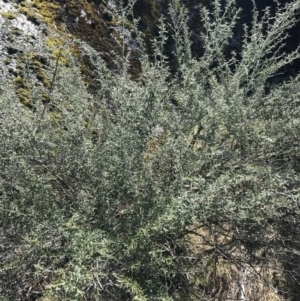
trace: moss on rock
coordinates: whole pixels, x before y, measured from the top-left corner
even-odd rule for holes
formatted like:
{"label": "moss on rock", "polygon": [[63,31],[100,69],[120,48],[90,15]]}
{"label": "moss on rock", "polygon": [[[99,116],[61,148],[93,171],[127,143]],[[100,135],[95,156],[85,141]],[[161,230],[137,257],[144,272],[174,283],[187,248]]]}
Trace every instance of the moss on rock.
{"label": "moss on rock", "polygon": [[31,94],[29,90],[24,88],[21,88],[17,90],[16,93],[21,102],[26,106],[30,107],[31,106],[30,97],[31,99]]}
{"label": "moss on rock", "polygon": [[17,17],[15,13],[13,12],[7,11],[9,12],[4,12],[0,13],[0,15],[4,18],[11,20],[16,18]]}

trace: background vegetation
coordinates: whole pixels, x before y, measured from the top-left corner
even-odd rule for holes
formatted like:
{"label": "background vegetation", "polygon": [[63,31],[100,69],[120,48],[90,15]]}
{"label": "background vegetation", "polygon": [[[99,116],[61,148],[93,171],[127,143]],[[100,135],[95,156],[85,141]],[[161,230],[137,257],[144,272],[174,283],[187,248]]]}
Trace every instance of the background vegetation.
{"label": "background vegetation", "polygon": [[[130,52],[124,31],[119,42],[121,55],[114,53],[116,69],[108,69],[97,52],[82,41],[73,39],[60,44],[56,52],[44,40],[42,23],[37,41],[29,46],[23,46],[20,79],[1,77],[0,148],[0,247],[0,292],[2,300],[293,300],[299,300],[299,146],[299,103],[300,89],[298,76],[281,83],[272,84],[271,78],[299,56],[298,50],[289,54],[282,52],[287,30],[293,26],[300,6],[300,1],[293,1],[284,7],[278,6],[275,18],[267,9],[261,18],[254,9],[252,27],[245,26],[242,50],[238,53],[226,51],[240,13],[233,0],[227,1],[225,7],[215,0],[212,11],[202,8],[204,54],[198,60],[192,57],[186,11],[177,0],[171,0],[169,8],[170,22],[159,19],[159,36],[152,41],[153,53],[150,60],[133,16],[132,30],[136,41],[135,54],[139,59],[141,73],[138,79],[130,80]],[[172,38],[177,69],[170,72],[169,63],[164,51],[167,40]],[[93,66],[93,81],[97,83],[97,91],[90,92],[87,79],[82,75],[83,63]],[[128,6],[118,8],[123,26],[131,14],[134,1],[129,1]],[[3,40],[18,48],[29,37],[21,34],[16,40]],[[2,36],[10,37],[9,22],[1,25]],[[43,62],[43,78],[37,76],[37,61]],[[20,89],[27,91],[25,104],[20,101]],[[58,34],[52,31],[53,39]]]}

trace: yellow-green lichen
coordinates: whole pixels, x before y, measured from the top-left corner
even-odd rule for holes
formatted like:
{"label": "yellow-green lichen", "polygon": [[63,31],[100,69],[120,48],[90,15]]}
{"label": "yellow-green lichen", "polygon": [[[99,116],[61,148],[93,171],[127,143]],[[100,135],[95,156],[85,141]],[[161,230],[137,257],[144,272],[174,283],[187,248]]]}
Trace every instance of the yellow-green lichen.
{"label": "yellow-green lichen", "polygon": [[18,16],[13,12],[7,11],[9,12],[2,12],[0,13],[2,17],[10,20],[14,19]]}
{"label": "yellow-green lichen", "polygon": [[51,121],[57,126],[60,127],[60,118],[57,113],[53,112],[49,112],[48,115],[49,116]]}
{"label": "yellow-green lichen", "polygon": [[43,69],[39,69],[41,70],[38,70],[36,75],[38,80],[42,82],[45,87],[50,87],[50,85],[51,85],[49,80],[46,75],[45,71]]}
{"label": "yellow-green lichen", "polygon": [[13,81],[14,83],[20,86],[23,85],[23,78],[19,76],[18,76],[14,78]]}
{"label": "yellow-green lichen", "polygon": [[43,68],[43,64],[36,58],[34,59],[33,59],[31,63],[33,64],[31,65],[35,68],[33,69],[38,69]]}
{"label": "yellow-green lichen", "polygon": [[[49,88],[51,86],[51,82],[47,76],[45,69],[45,64],[47,64],[47,60],[39,54],[35,52],[27,52],[20,54],[17,58],[17,62],[15,70],[11,68],[11,73],[13,73],[15,77],[13,78],[13,82],[15,85],[18,97],[23,104],[31,108],[31,91],[27,82],[28,78],[32,76],[36,78],[35,86],[41,86],[41,82],[45,88]],[[30,70],[31,75],[28,75],[28,69]],[[41,100],[44,101],[45,99],[44,95]]]}
{"label": "yellow-green lichen", "polygon": [[31,103],[30,102],[31,94],[29,90],[27,89],[21,88],[19,89],[18,89],[16,93],[21,102],[26,106],[30,106]]}
{"label": "yellow-green lichen", "polygon": [[28,20],[34,23],[40,23],[41,14],[40,16],[38,13],[38,11],[31,8],[29,8],[25,6],[20,6],[18,9],[18,11],[26,16],[27,20]]}
{"label": "yellow-green lichen", "polygon": [[62,39],[60,39],[56,37],[52,36],[48,36],[45,40],[45,44],[51,48],[57,48],[61,47],[64,43],[63,43]]}
{"label": "yellow-green lichen", "polygon": [[44,14],[49,15],[50,10],[57,10],[61,8],[59,4],[52,2],[52,3],[48,1],[43,1],[37,0],[39,1],[33,1],[32,6],[33,7],[37,8],[40,12],[41,13],[46,13]]}
{"label": "yellow-green lichen", "polygon": [[44,103],[48,101],[49,101],[49,94],[47,93],[43,93],[42,96],[42,102]]}
{"label": "yellow-green lichen", "polygon": [[64,65],[68,65],[68,57],[67,59],[68,54],[66,50],[64,49],[63,48],[65,44],[65,42],[61,39],[56,37],[50,36],[45,39],[45,44],[49,47],[50,51],[52,51],[53,58],[56,60],[58,59],[59,63]]}
{"label": "yellow-green lichen", "polygon": [[51,28],[57,28],[56,23],[56,18],[61,8],[59,4],[55,3],[55,1],[51,2],[47,1],[35,0],[31,2],[23,1],[22,0],[21,4],[18,9],[19,11],[27,16],[27,19],[35,23],[38,23],[43,22],[48,26]]}
{"label": "yellow-green lichen", "polygon": [[45,65],[45,59],[44,59],[38,54],[34,52],[29,52],[25,54],[25,58],[29,63],[30,69],[34,71],[35,74],[37,79],[41,82],[42,82],[45,87],[49,88],[51,84],[49,78],[48,78],[44,69]]}
{"label": "yellow-green lichen", "polygon": [[65,65],[67,66],[68,64],[67,52],[63,49],[57,49],[55,50],[54,50],[52,54],[54,59],[55,59],[56,61],[57,59],[60,64]]}

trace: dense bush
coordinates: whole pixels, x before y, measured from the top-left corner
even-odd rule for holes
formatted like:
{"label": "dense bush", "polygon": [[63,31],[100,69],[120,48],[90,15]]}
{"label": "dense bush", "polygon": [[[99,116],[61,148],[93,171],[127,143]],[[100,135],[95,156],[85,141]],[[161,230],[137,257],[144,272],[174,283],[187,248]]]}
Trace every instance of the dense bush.
{"label": "dense bush", "polygon": [[[25,67],[24,85],[31,91],[30,107],[19,103],[13,83],[1,77],[0,162],[1,279],[2,297],[12,300],[225,300],[232,298],[243,300],[276,300],[297,297],[299,241],[299,135],[300,131],[299,106],[300,87],[298,77],[272,85],[272,77],[298,57],[298,50],[290,54],[281,53],[287,30],[293,25],[300,0],[278,8],[274,19],[267,9],[262,18],[254,10],[252,26],[244,28],[242,52],[227,54],[239,13],[233,0],[229,0],[223,9],[219,0],[214,1],[213,12],[202,9],[203,21],[206,30],[203,34],[204,54],[198,61],[191,56],[186,12],[177,0],[170,3],[170,25],[161,19],[159,36],[153,42],[153,61],[142,51],[143,43],[134,26],[142,72],[139,80],[130,80],[127,46],[124,40],[123,56],[118,58],[120,70],[109,70],[94,50],[79,41],[74,41],[82,54],[75,59],[72,55],[71,43],[64,45],[65,61],[42,49],[47,77],[52,80],[49,88],[39,85],[33,69]],[[91,94],[81,72],[82,57],[93,66],[94,81],[98,83],[98,92]],[[176,74],[170,72],[164,50],[171,34],[178,67]],[[124,21],[132,9],[123,9]]]}

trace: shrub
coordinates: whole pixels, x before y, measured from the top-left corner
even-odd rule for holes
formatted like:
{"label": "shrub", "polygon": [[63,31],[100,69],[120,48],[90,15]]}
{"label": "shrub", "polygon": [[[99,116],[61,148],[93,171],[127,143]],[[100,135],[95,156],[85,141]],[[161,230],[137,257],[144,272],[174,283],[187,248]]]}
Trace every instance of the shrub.
{"label": "shrub", "polygon": [[[273,85],[270,79],[299,56],[298,51],[288,54],[280,52],[288,29],[294,25],[300,2],[296,1],[278,8],[274,19],[267,8],[262,17],[254,10],[251,29],[245,25],[242,52],[224,55],[238,20],[239,11],[231,0],[222,9],[220,0],[214,0],[212,12],[202,8],[203,22],[206,31],[203,35],[204,54],[198,61],[191,56],[186,10],[176,0],[169,5],[171,24],[161,19],[159,36],[153,40],[153,62],[141,51],[139,55],[142,71],[139,80],[129,80],[128,54],[124,43],[120,70],[108,70],[97,52],[81,41],[75,41],[83,57],[89,60],[99,87],[97,93],[90,94],[80,70],[80,58],[74,59],[68,43],[63,48],[67,65],[43,48],[46,78],[52,79],[50,87],[39,85],[34,70],[26,69],[26,86],[30,88],[30,108],[21,104],[10,81],[2,77],[0,133],[0,209],[2,231],[1,280],[3,298],[26,300],[221,300],[236,297],[242,300],[257,298],[252,287],[254,281],[271,292],[273,287],[279,298],[292,297],[281,293],[289,276],[298,281],[297,268],[299,213],[298,207],[299,189],[299,76]],[[170,72],[164,50],[170,32],[172,36],[178,68],[176,75]],[[131,9],[123,9],[123,19],[130,15]],[[278,284],[274,275],[278,270],[282,273]],[[141,50],[142,42],[134,26]]]}

